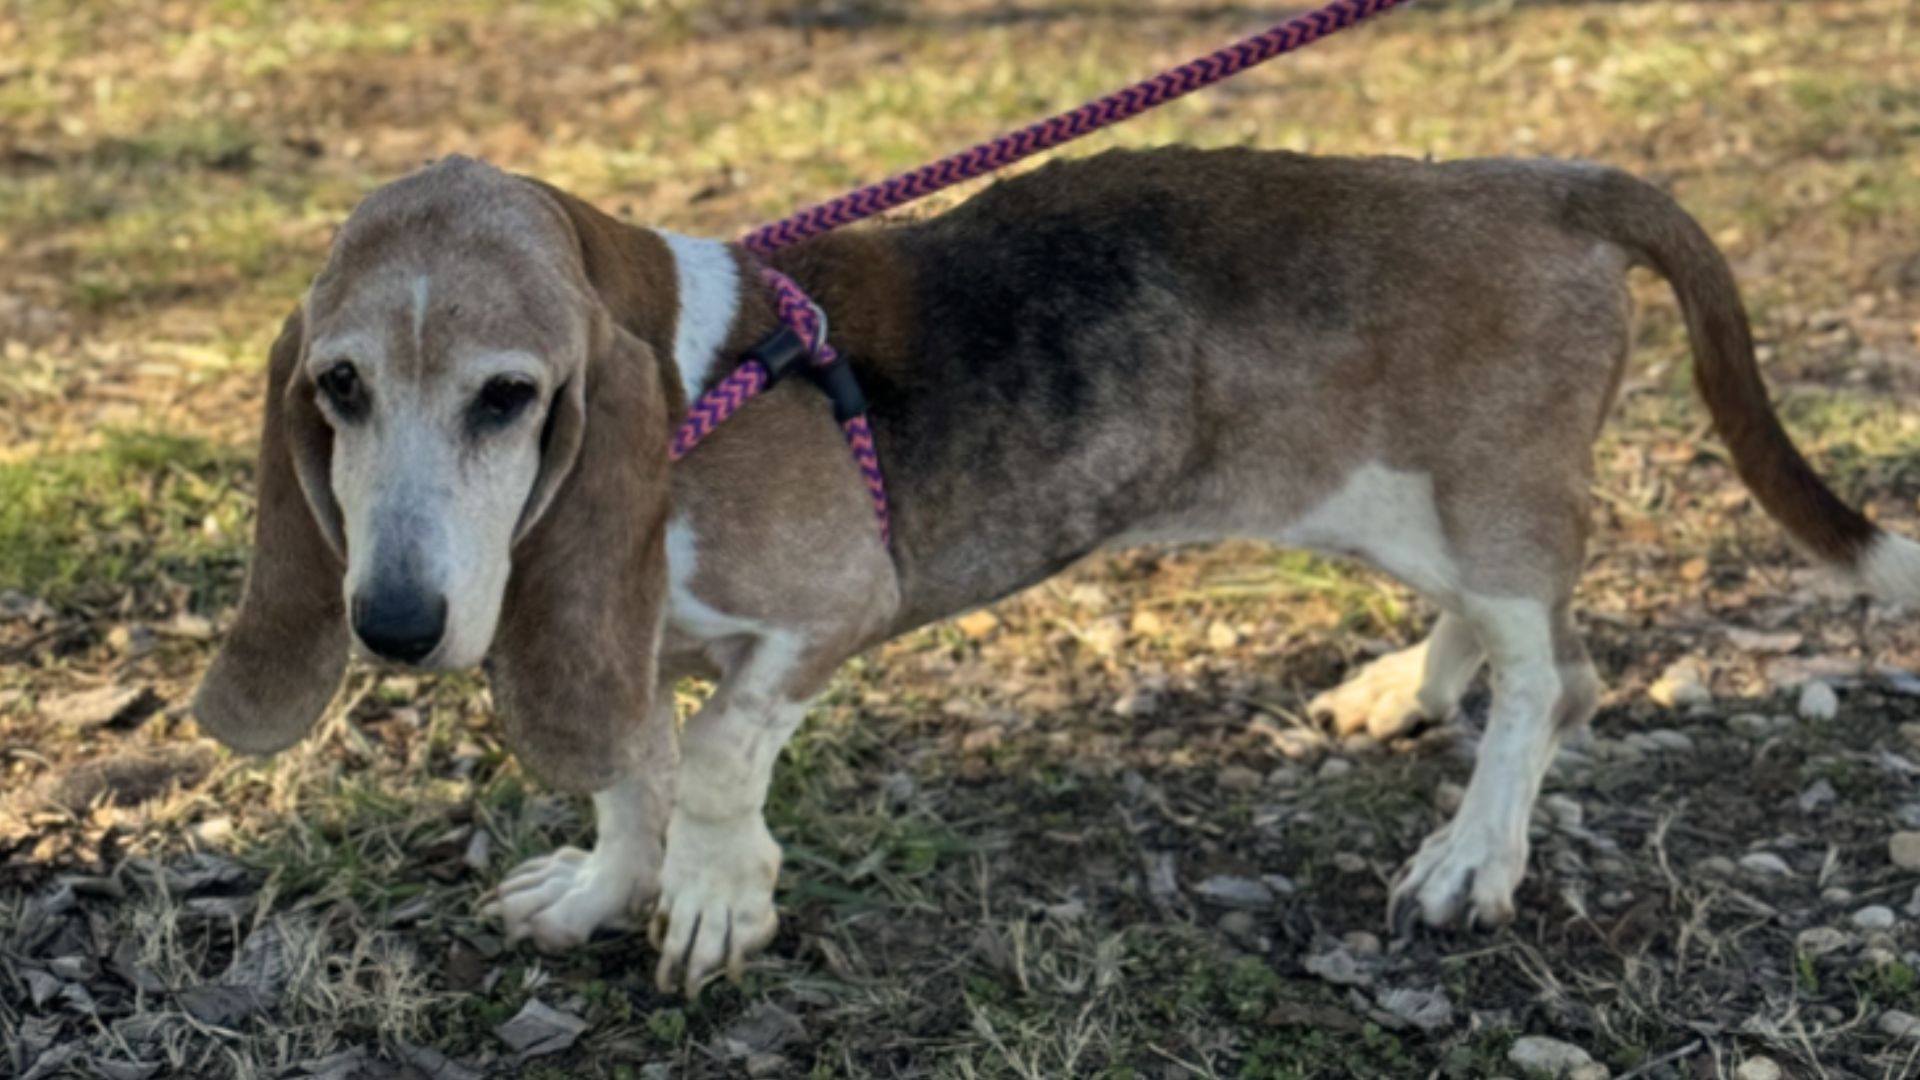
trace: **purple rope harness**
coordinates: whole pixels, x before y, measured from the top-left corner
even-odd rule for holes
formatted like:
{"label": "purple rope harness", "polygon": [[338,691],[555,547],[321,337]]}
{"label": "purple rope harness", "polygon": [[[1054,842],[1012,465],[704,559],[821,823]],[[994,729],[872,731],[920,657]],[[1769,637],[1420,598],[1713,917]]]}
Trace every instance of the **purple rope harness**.
{"label": "purple rope harness", "polygon": [[[750,253],[763,259],[782,248],[905,205],[955,184],[968,181],[1142,113],[1347,28],[1371,16],[1404,5],[1413,0],[1335,0],[1325,6],[1094,101],[951,156],[816,205],[748,233],[740,242]],[[671,442],[671,458],[677,462],[714,429],[772,383],[772,375],[762,361],[750,357],[693,403]],[[803,342],[816,368],[826,369],[842,359],[826,340],[826,325],[819,309],[796,283],[763,263],[758,274],[774,293],[779,320]],[[891,521],[886,487],[865,411],[841,420],[843,435],[867,485],[883,544],[891,544]]]}

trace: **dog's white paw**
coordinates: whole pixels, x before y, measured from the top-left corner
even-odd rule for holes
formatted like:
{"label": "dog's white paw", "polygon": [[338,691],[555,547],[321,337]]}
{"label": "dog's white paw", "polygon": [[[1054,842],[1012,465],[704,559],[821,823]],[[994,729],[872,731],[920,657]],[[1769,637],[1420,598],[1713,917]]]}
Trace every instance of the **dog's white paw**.
{"label": "dog's white paw", "polygon": [[742,974],[746,957],[771,941],[778,927],[773,896],[781,861],[781,850],[757,812],[728,822],[710,822],[676,811],[669,822],[661,895],[649,930],[654,944],[661,953],[655,979],[662,993],[670,993],[679,985],[693,998],[709,978],[723,969],[736,981]]}
{"label": "dog's white paw", "polygon": [[1315,696],[1308,705],[1309,715],[1329,723],[1336,734],[1342,736],[1363,732],[1383,741],[1407,733],[1425,721],[1446,719],[1455,703],[1424,701],[1421,692],[1426,676],[1426,647],[1416,646],[1375,659],[1339,685]]}
{"label": "dog's white paw", "polygon": [[481,913],[503,923],[509,943],[530,938],[539,949],[551,952],[574,948],[586,942],[596,929],[631,927],[635,915],[657,895],[661,859],[656,849],[651,852],[631,846],[601,846],[589,853],[569,846],[529,861],[514,870],[491,894]]}
{"label": "dog's white paw", "polygon": [[1492,928],[1507,924],[1515,915],[1513,896],[1526,871],[1529,850],[1524,827],[1510,835],[1488,823],[1476,823],[1464,814],[1429,837],[1396,878],[1389,903],[1389,921],[1397,932],[1405,933],[1416,915],[1432,927]]}

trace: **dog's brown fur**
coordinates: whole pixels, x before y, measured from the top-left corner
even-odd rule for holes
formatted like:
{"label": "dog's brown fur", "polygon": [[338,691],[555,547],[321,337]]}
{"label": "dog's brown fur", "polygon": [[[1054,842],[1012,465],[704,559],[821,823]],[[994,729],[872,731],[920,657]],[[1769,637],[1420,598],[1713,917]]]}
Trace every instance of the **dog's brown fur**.
{"label": "dog's brown fur", "polygon": [[[559,355],[586,340],[587,361],[557,395],[494,650],[512,740],[534,770],[633,820],[673,791],[671,711],[651,707],[661,682],[695,672],[722,680],[714,700],[687,725],[672,812],[663,869],[626,850],[637,898],[659,877],[663,983],[684,961],[690,984],[770,937],[777,852],[757,814],[774,751],[840,662],[872,643],[1032,584],[1103,544],[1245,534],[1360,556],[1406,579],[1446,611],[1430,642],[1378,663],[1315,704],[1342,725],[1391,732],[1450,711],[1484,655],[1493,665],[1496,697],[1480,763],[1460,816],[1416,855],[1395,896],[1434,922],[1504,919],[1526,858],[1525,815],[1559,734],[1590,716],[1599,690],[1569,610],[1585,540],[1591,445],[1619,387],[1629,340],[1625,270],[1646,264],[1670,280],[1687,315],[1701,396],[1758,501],[1809,554],[1902,599],[1920,594],[1920,559],[1834,497],[1792,445],[1770,409],[1731,272],[1698,225],[1662,193],[1611,169],[1552,162],[1316,159],[1277,153],[1169,149],[1050,165],[920,224],[826,235],[777,259],[831,314],[834,343],[856,361],[894,504],[894,548],[878,543],[860,481],[821,396],[799,379],[774,387],[669,471],[666,436],[700,386],[683,386],[673,349],[687,307],[673,247],[654,231],[624,226],[563,193],[462,162],[438,165],[368,200],[367,229],[448,230],[470,197],[503,209],[453,230],[460,242],[537,253],[525,283],[574,282],[592,298],[538,340]],[[248,750],[282,746],[311,722],[338,676],[345,643],[324,486],[299,494],[290,458],[324,453],[295,318],[274,350],[254,573],[229,647],[209,674],[198,708],[211,731]],[[550,861],[503,886],[500,911],[517,932],[564,944],[611,920],[608,897]],[[775,326],[768,300],[735,253],[739,290],[724,355],[735,355]],[[341,246],[322,281],[339,284],[382,272],[382,246]],[[674,529],[693,562],[668,567]]]}

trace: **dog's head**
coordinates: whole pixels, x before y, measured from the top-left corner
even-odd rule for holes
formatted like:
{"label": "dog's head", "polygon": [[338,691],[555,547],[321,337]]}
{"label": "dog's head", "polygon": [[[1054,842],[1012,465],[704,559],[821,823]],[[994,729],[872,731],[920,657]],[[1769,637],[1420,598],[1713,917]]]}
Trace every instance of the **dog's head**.
{"label": "dog's head", "polygon": [[447,159],[374,192],[343,225],[326,265],[273,348],[261,448],[255,554],[238,619],[199,692],[195,712],[209,731],[236,748],[262,753],[282,748],[307,732],[335,691],[351,642],[380,658],[430,669],[461,669],[489,657],[510,738],[528,765],[563,787],[592,790],[634,764],[623,759],[624,735],[646,715],[654,686],[664,573],[663,534],[668,505],[666,402],[654,351],[609,310],[671,304],[671,279],[651,281],[631,249],[643,236],[540,184],[464,159]]}

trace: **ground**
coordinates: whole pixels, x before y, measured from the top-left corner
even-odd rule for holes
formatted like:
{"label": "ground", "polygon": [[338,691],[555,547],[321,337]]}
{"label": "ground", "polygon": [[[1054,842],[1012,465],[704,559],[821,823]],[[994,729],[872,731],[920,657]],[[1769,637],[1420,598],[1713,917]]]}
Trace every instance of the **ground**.
{"label": "ground", "polygon": [[[316,737],[269,762],[233,758],[199,736],[183,707],[229,616],[245,564],[264,348],[357,197],[432,156],[459,150],[550,179],[634,220],[719,236],[974,141],[1277,20],[1281,7],[1201,2],[494,0],[458,4],[13,0],[0,22],[0,1075],[101,1076],[1481,1077],[1522,1072],[1508,1055],[1529,1034],[1578,1046],[1618,1077],[1759,1076],[1888,1077],[1920,1075],[1920,1038],[1900,1018],[1920,1011],[1920,895],[1893,861],[1894,834],[1920,828],[1920,632],[1907,612],[1859,603],[1799,563],[1740,488],[1688,391],[1683,332],[1664,288],[1648,279],[1626,394],[1601,445],[1582,619],[1609,690],[1589,738],[1566,752],[1548,781],[1517,924],[1482,934],[1386,933],[1387,881],[1459,795],[1485,694],[1456,723],[1387,744],[1328,739],[1302,716],[1307,699],[1374,654],[1417,638],[1432,614],[1398,588],[1358,569],[1247,544],[1098,557],[989,613],[909,635],[848,667],[783,764],[770,816],[787,849],[780,937],[745,976],[692,1002],[654,992],[645,935],[613,934],[563,958],[508,947],[475,914],[481,894],[526,855],[589,837],[581,803],[539,790],[503,752],[482,681],[357,670]],[[1787,426],[1846,497],[1911,530],[1920,458],[1920,17],[1908,0],[1449,3],[1434,0],[1087,141],[1085,148],[1175,141],[1440,156],[1541,153],[1602,159],[1655,179],[1698,215],[1734,261]]]}

